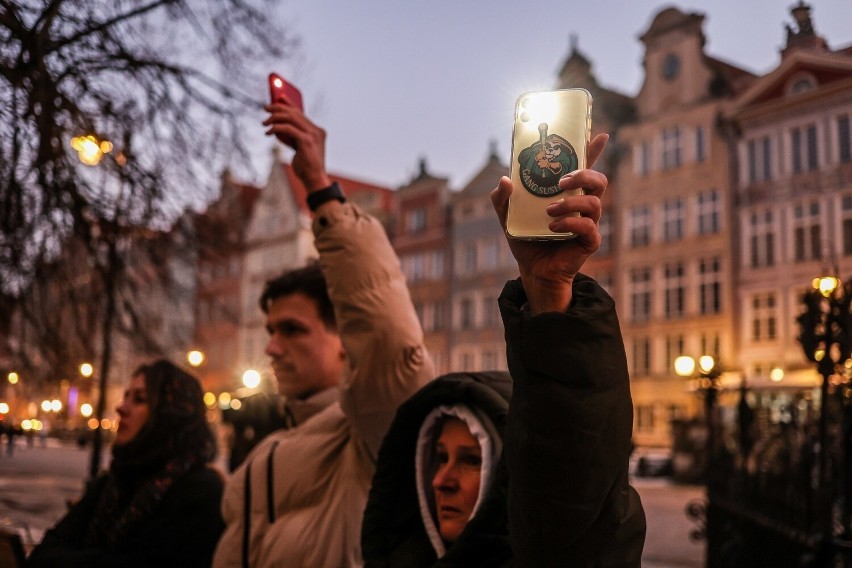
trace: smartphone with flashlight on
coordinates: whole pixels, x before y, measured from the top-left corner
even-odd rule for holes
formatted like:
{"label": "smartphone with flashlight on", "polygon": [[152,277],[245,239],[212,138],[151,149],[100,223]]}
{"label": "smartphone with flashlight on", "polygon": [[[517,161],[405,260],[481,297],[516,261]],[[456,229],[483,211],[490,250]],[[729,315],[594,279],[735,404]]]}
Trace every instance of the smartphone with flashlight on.
{"label": "smartphone with flashlight on", "polygon": [[293,85],[276,73],[270,73],[269,77],[270,103],[283,103],[297,107],[299,110],[304,111],[302,95],[298,88]]}
{"label": "smartphone with flashlight on", "polygon": [[[556,233],[547,228],[552,219],[545,211],[546,206],[565,196],[557,182],[569,172],[586,167],[586,155],[591,133],[592,96],[586,89],[575,89],[523,93],[518,99],[515,106],[511,166],[513,190],[508,207],[506,230],[510,236],[522,239],[568,239],[576,237],[575,233]],[[583,190],[573,190],[571,194],[580,194]]]}

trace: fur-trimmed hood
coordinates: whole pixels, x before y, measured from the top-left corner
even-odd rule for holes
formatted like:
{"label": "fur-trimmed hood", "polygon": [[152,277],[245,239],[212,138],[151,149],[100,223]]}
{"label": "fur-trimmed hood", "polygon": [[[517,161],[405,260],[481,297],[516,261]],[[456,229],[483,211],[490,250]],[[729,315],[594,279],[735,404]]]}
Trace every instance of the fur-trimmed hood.
{"label": "fur-trimmed hood", "polygon": [[491,483],[481,496],[475,514],[461,535],[439,561],[422,516],[415,464],[418,442],[424,422],[437,408],[465,408],[485,423],[496,448],[502,444],[512,386],[511,378],[504,372],[448,373],[431,382],[400,407],[381,448],[365,514],[362,532],[362,551],[367,567],[403,567],[500,565],[511,561],[506,510],[507,477],[502,459],[491,466]]}

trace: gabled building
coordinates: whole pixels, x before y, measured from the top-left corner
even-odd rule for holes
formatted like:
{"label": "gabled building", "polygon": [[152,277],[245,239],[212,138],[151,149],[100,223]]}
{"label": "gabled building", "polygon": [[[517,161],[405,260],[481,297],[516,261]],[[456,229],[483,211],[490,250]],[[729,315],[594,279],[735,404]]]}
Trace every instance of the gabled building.
{"label": "gabled building", "polygon": [[616,245],[621,237],[617,203],[618,185],[617,178],[614,174],[624,150],[619,141],[620,127],[635,121],[636,109],[632,98],[615,90],[602,87],[593,72],[590,60],[578,50],[576,38],[572,36],[570,51],[558,75],[556,89],[581,88],[588,90],[593,97],[592,114],[592,138],[599,133],[609,133],[610,139],[604,153],[593,168],[609,176],[609,186],[602,198],[602,214],[599,225],[602,240],[599,249],[585,264],[583,272],[593,277],[614,297],[618,295],[615,276],[619,249]]}
{"label": "gabled building", "polygon": [[246,237],[246,228],[261,190],[257,186],[237,183],[227,170],[222,177],[219,197],[195,221],[199,246],[197,272],[198,288],[195,304],[196,308],[195,319],[194,348],[204,352],[206,360],[198,370],[198,374],[206,391],[217,393],[232,390],[234,378],[241,372],[237,368],[240,324],[242,320],[241,287],[247,248]]}
{"label": "gabled building", "polygon": [[450,235],[450,213],[449,206],[451,194],[447,178],[434,176],[427,171],[426,160],[421,158],[419,172],[408,184],[396,190],[394,197],[395,224],[392,233],[392,244],[398,255],[410,291],[413,304],[423,327],[425,344],[432,357],[437,374],[449,371],[450,333],[450,266],[451,258]]}
{"label": "gabled building", "polygon": [[486,163],[452,199],[452,294],[450,302],[452,307],[450,369],[460,371],[506,369],[505,340],[497,300],[506,281],[518,278],[518,268],[506,241],[502,228],[496,218],[489,196],[501,177],[510,173],[508,167],[500,161],[496,153],[496,146],[493,142]]}
{"label": "gabled building", "polygon": [[735,224],[733,214],[734,194],[732,184],[733,158],[726,133],[718,126],[725,106],[756,79],[751,73],[706,54],[702,15],[669,8],[660,11],[640,39],[645,47],[643,84],[636,98],[636,121],[621,128],[617,135],[625,153],[617,168],[618,267],[614,284],[631,377],[635,412],[634,436],[638,445],[665,445],[670,443],[670,420],[680,415],[696,413],[697,400],[687,392],[684,380],[676,375],[672,364],[677,356],[710,354],[723,364],[735,360],[735,304],[733,247]]}
{"label": "gabled building", "polygon": [[795,319],[802,310],[801,297],[813,278],[827,273],[847,279],[852,273],[852,49],[831,50],[814,29],[809,6],[801,3],[793,7],[794,26],[787,26],[787,38],[777,67],[753,83],[730,107],[725,116],[735,137],[737,165],[735,169],[734,220],[738,226],[738,241],[735,250],[737,319],[737,365],[750,385],[764,385],[784,379],[782,384],[819,384],[814,365],[806,360],[797,341],[799,330]]}

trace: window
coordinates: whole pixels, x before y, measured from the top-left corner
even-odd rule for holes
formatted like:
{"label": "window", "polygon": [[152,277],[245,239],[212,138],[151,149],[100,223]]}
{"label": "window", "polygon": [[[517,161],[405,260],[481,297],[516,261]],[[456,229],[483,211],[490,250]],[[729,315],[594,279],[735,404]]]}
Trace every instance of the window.
{"label": "window", "polygon": [[838,138],[839,158],[841,162],[847,163],[852,161],[852,135],[850,132],[850,116],[848,115],[838,117],[837,122]]}
{"label": "window", "polygon": [[702,126],[698,126],[695,131],[695,137],[696,159],[697,162],[703,162],[707,159],[706,151],[705,130]]}
{"label": "window", "polygon": [[650,338],[646,337],[636,338],[633,342],[633,374],[641,376],[650,374],[651,370],[651,343]]}
{"label": "window", "polygon": [[711,355],[717,363],[720,361],[720,346],[721,342],[719,334],[702,334],[700,338],[700,352],[703,354]]}
{"label": "window", "polygon": [[747,146],[748,176],[749,183],[753,183],[770,180],[771,178],[771,145],[769,136],[765,136],[759,139],[754,139],[749,141]]}
{"label": "window", "polygon": [[419,208],[408,211],[406,215],[406,231],[409,233],[418,233],[426,230],[427,212],[425,208]]}
{"label": "window", "polygon": [[721,295],[721,261],[719,257],[699,260],[699,283],[700,313],[703,315],[720,313],[722,308]]}
{"label": "window", "polygon": [[685,292],[684,267],[683,262],[672,262],[665,265],[665,314],[666,318],[674,318],[683,316],[684,312]]}
{"label": "window", "polygon": [[489,240],[483,243],[483,249],[482,268],[488,270],[493,270],[498,267],[499,255],[499,242],[495,239]]}
{"label": "window", "polygon": [[498,368],[497,360],[497,353],[492,349],[487,349],[482,352],[482,363],[481,368],[484,370],[493,370]]}
{"label": "window", "polygon": [[468,352],[463,352],[460,357],[460,365],[462,371],[474,371],[474,359],[472,354]]}
{"label": "window", "polygon": [[644,321],[648,320],[651,314],[651,295],[652,291],[651,278],[651,269],[646,267],[644,268],[636,268],[631,271],[631,316],[634,321]]}
{"label": "window", "polygon": [[442,330],[445,326],[447,306],[444,302],[437,302],[433,304],[432,315],[432,330]]}
{"label": "window", "polygon": [[799,262],[822,259],[821,246],[820,206],[817,200],[797,205],[794,209],[794,260]]}
{"label": "window", "polygon": [[665,241],[673,241],[682,239],[684,231],[684,214],[685,210],[683,201],[679,197],[678,199],[668,200],[664,203],[664,220],[663,229]]}
{"label": "window", "polygon": [[654,409],[653,405],[636,405],[636,428],[637,432],[647,432],[645,433],[653,432],[655,427],[654,418]]}
{"label": "window", "polygon": [[756,342],[776,340],[777,335],[777,327],[776,304],[775,295],[771,293],[752,295],[752,340]]}
{"label": "window", "polygon": [[681,137],[679,127],[671,127],[663,130],[662,134],[663,146],[663,169],[668,170],[681,166]]}
{"label": "window", "polygon": [[601,238],[601,243],[597,252],[598,255],[606,255],[612,253],[612,230],[611,215],[610,211],[604,211],[601,216],[598,227]]}
{"label": "window", "polygon": [[426,267],[425,256],[422,254],[415,254],[411,256],[411,280],[416,281],[423,280],[426,275]]}
{"label": "window", "polygon": [[444,252],[440,250],[432,251],[429,255],[430,258],[429,275],[432,279],[438,280],[443,278],[445,269]]}
{"label": "window", "polygon": [[486,328],[492,328],[497,325],[498,307],[497,300],[492,296],[487,296],[482,300],[483,318],[482,326]]}
{"label": "window", "polygon": [[647,141],[641,143],[640,149],[639,172],[642,176],[646,176],[650,173],[651,155],[651,144]]}
{"label": "window", "polygon": [[843,254],[845,256],[852,255],[852,195],[844,195],[841,202],[842,204],[842,222]]}
{"label": "window", "polygon": [[669,372],[674,372],[674,360],[679,356],[684,355],[685,345],[685,340],[683,335],[676,335],[666,337],[666,364]]}
{"label": "window", "polygon": [[750,218],[750,233],[749,250],[750,266],[754,268],[774,266],[774,244],[775,228],[773,220],[773,214],[771,210],[753,213]]}
{"label": "window", "polygon": [[472,329],[474,325],[474,306],[472,300],[468,298],[463,298],[460,303],[460,325],[461,329]]}
{"label": "window", "polygon": [[474,272],[477,267],[477,246],[475,242],[471,243],[466,243],[464,250],[464,265],[467,272]]}
{"label": "window", "polygon": [[806,128],[796,127],[791,130],[791,153],[792,170],[794,174],[817,170],[818,165],[817,133],[815,125],[808,125]]}
{"label": "window", "polygon": [[718,233],[720,230],[721,206],[721,199],[718,191],[714,189],[702,192],[698,196],[698,232],[702,235]]}
{"label": "window", "polygon": [[636,247],[646,246],[650,243],[651,223],[651,219],[650,208],[646,205],[633,208],[630,212],[630,224],[631,246]]}

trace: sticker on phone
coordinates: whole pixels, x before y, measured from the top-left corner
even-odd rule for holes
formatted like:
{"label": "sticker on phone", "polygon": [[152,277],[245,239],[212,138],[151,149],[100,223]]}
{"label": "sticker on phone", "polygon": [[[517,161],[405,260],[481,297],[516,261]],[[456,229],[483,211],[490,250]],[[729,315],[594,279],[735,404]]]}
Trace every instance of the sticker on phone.
{"label": "sticker on phone", "polygon": [[538,125],[539,140],[521,151],[518,156],[520,179],[523,186],[529,193],[541,197],[548,197],[556,195],[562,192],[558,184],[561,177],[570,172],[578,169],[578,158],[575,149],[565,138],[556,134],[548,134],[548,126],[546,122]]}

